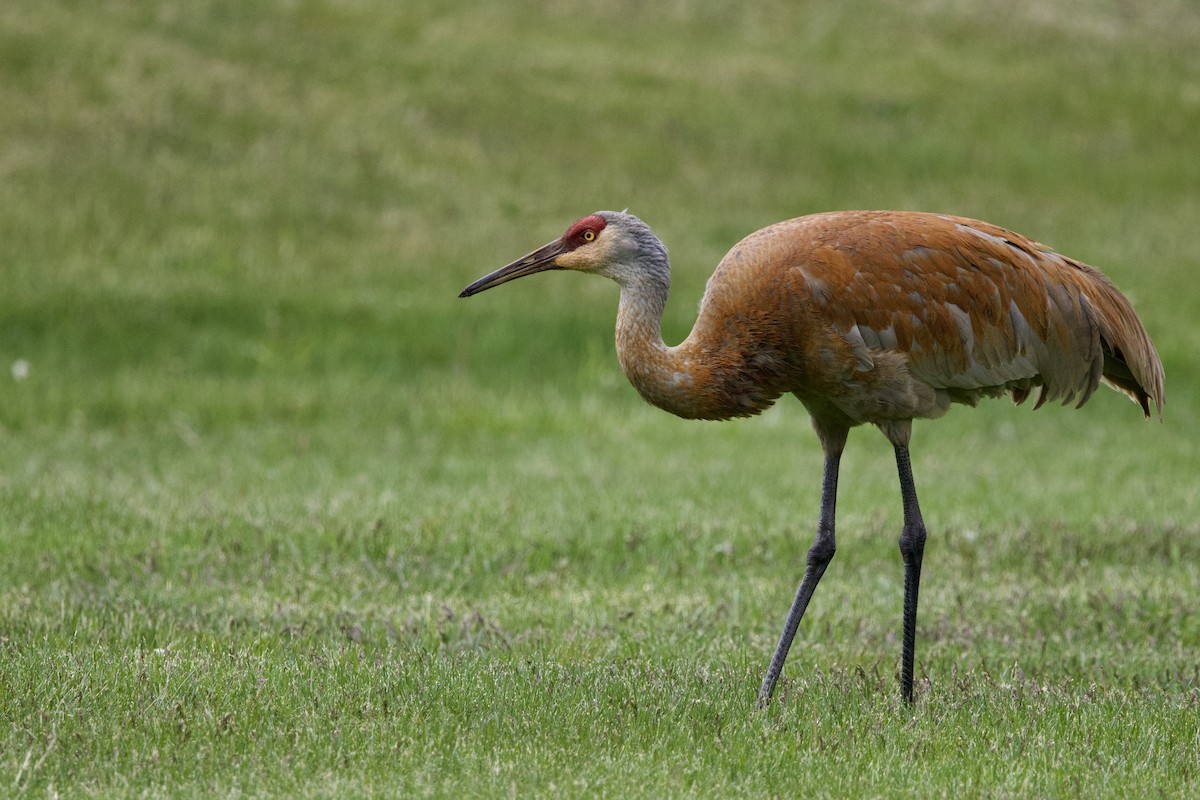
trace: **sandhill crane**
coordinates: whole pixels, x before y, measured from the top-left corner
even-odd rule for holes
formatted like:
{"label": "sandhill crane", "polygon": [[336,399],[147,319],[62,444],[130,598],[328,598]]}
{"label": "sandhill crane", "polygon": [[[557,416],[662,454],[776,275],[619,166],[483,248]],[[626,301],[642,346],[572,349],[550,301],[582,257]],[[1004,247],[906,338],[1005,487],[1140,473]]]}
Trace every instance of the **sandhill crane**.
{"label": "sandhill crane", "polygon": [[817,534],[806,558],[806,568],[758,696],[760,707],[769,703],[800,621],[835,551],[835,506],[839,463],[850,428],[874,423],[895,447],[904,522],[899,542],[905,572],[900,690],[906,703],[912,703],[915,634],[921,564],[926,535],[910,465],[909,448],[912,420],[940,418],[952,403],[975,405],[979,399],[1009,393],[1018,405],[1037,389],[1035,409],[1051,399],[1083,405],[1101,382],[1136,401],[1149,419],[1152,403],[1161,419],[1165,380],[1157,352],[1127,299],[1097,269],[1061,255],[1025,237],[981,221],[929,213],[878,211],[825,212],[774,224],[743,239],[720,262],[707,285],[693,330],[679,346],[665,345],[659,325],[670,288],[667,250],[644,222],[627,213],[601,211],[574,222],[561,237],[469,285],[459,296],[469,296],[519,277],[557,268],[604,275],[620,285],[615,347],[622,370],[646,401],[683,418],[719,419],[758,414],[785,393],[793,393],[807,409],[824,453],[824,476]]}

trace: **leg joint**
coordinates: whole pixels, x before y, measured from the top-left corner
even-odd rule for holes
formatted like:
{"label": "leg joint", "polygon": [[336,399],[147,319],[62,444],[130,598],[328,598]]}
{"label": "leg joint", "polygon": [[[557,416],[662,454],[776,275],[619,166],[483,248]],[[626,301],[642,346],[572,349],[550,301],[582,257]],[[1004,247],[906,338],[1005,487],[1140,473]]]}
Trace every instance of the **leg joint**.
{"label": "leg joint", "polygon": [[836,547],[835,542],[832,536],[819,536],[810,548],[807,554],[807,562],[811,565],[825,565],[829,563],[833,557],[836,551]]}
{"label": "leg joint", "polygon": [[902,532],[898,543],[902,554],[913,554],[918,555],[922,553],[927,537],[926,531],[923,525],[905,526]]}

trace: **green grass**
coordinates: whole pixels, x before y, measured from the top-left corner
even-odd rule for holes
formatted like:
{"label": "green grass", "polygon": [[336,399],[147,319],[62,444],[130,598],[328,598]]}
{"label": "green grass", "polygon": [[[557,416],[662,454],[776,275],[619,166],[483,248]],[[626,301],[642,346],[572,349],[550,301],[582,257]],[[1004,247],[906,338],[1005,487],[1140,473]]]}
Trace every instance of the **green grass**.
{"label": "green grass", "polygon": [[[1200,787],[1200,404],[1194,354],[1200,238],[1200,13],[1194,4],[857,2],[796,12],[789,3],[681,2],[657,12],[639,3],[9,2],[0,7],[0,758],[0,796],[467,796],[1192,797]],[[457,290],[597,209],[630,206],[672,248],[676,290],[663,327],[669,341],[685,335],[710,268],[740,236],[779,219],[831,208],[914,208],[971,215],[1011,227],[1103,268],[1133,298],[1167,365],[1166,420],[1147,424],[1124,398],[1105,391],[1081,411],[988,404],[915,429],[914,465],[929,528],[918,642],[918,704],[903,708],[896,687],[900,616],[899,501],[889,447],[873,430],[855,432],[843,463],[838,554],[815,597],[771,710],[755,714],[752,702],[813,536],[821,455],[802,408],[790,399],[753,421],[688,424],[643,405],[621,376],[612,351],[614,286],[555,273],[459,302]]]}

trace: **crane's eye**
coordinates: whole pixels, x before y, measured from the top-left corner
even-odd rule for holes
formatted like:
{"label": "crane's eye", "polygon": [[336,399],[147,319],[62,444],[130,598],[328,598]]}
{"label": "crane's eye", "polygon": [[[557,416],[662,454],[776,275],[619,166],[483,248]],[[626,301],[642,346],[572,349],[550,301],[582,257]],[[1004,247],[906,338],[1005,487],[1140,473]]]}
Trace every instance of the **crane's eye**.
{"label": "crane's eye", "polygon": [[592,242],[596,237],[596,233],[592,230],[585,230],[582,234],[582,239],[586,242]]}

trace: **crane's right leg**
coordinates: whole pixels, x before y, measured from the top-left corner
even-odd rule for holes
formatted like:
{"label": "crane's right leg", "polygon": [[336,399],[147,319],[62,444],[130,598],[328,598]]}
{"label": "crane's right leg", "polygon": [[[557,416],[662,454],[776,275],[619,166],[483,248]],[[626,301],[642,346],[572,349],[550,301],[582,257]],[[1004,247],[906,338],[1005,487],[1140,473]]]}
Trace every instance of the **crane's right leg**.
{"label": "crane's right leg", "polygon": [[762,708],[769,704],[795,635],[813,593],[835,552],[835,509],[839,463],[848,432],[845,428],[832,431],[824,430],[813,422],[821,439],[825,456],[821,508],[816,537],[807,554],[807,565],[758,696],[758,707]]}

